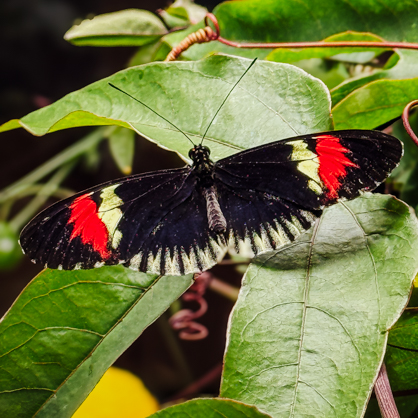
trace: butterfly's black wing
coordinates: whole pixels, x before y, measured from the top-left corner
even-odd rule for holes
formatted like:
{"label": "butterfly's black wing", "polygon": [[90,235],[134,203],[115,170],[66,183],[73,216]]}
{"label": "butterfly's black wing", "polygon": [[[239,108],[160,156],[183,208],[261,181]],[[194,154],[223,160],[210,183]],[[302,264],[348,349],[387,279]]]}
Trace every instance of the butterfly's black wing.
{"label": "butterfly's black wing", "polygon": [[168,170],[141,175],[132,176],[102,184],[65,200],[56,203],[39,214],[21,232],[20,243],[25,253],[35,262],[50,268],[66,269],[84,269],[122,263],[135,270],[159,274],[179,275],[206,270],[218,262],[224,256],[226,249],[225,239],[209,229],[204,197],[196,188],[197,177],[190,166],[182,169]]}
{"label": "butterfly's black wing", "polygon": [[247,150],[218,161],[215,165],[215,176],[221,208],[228,222],[227,241],[238,250],[245,241],[256,254],[272,249],[276,249],[293,239],[312,224],[323,208],[343,198],[351,199],[359,195],[361,191],[372,190],[386,178],[390,172],[398,163],[402,155],[402,145],[396,138],[377,131],[363,131],[352,130],[330,132],[301,136],[265,145]]}

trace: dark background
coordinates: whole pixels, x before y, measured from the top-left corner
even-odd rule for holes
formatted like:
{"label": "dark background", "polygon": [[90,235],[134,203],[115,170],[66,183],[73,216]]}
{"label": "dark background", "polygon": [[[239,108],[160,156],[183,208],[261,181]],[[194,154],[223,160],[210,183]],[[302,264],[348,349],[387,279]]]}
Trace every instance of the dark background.
{"label": "dark background", "polygon": [[[91,0],[0,0],[0,34],[2,42],[0,73],[0,124],[14,118],[18,118],[60,98],[64,95],[123,69],[136,48],[110,48],[76,47],[64,41],[63,34],[78,20],[96,15],[129,8],[138,8],[152,11],[169,5],[169,1]],[[165,401],[195,380],[212,371],[215,376],[203,390],[207,393],[217,395],[219,387],[219,366],[222,362],[227,319],[233,303],[209,291],[206,298],[209,304],[209,311],[199,322],[207,326],[210,333],[206,340],[195,342],[180,341],[167,325],[167,314],[161,318],[143,334],[117,362],[118,366],[131,370],[143,379],[145,383],[161,401]],[[1,134],[1,147],[0,162],[1,166],[0,189],[17,180],[89,132],[92,128],[76,128],[50,134],[43,137],[34,137],[22,129],[15,130]],[[4,314],[24,287],[41,269],[23,258],[18,267],[10,272],[0,271],[0,317]],[[100,147],[101,155],[100,163],[96,170],[87,170],[81,163],[63,185],[78,191],[121,175],[110,156],[106,142]],[[138,137],[136,144],[134,173],[185,165],[174,153],[169,153]],[[221,275],[226,275],[236,286],[240,280],[230,271],[217,268]],[[198,2],[211,10],[219,2],[213,1]],[[13,208],[17,210],[25,202],[21,202]]]}

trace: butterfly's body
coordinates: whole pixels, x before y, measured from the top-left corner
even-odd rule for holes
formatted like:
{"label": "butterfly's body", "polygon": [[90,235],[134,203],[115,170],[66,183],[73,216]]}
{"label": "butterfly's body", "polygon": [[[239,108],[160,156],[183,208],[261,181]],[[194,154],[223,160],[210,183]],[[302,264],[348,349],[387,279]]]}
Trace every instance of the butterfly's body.
{"label": "butterfly's body", "polygon": [[189,156],[193,162],[191,169],[196,173],[197,183],[197,188],[203,195],[206,201],[207,213],[209,228],[219,233],[226,231],[227,225],[226,221],[219,204],[214,178],[215,172],[215,165],[210,158],[210,151],[208,147],[200,145],[198,145],[189,150]]}
{"label": "butterfly's body", "polygon": [[206,270],[218,262],[230,247],[254,255],[280,248],[293,240],[316,221],[323,208],[344,198],[351,199],[359,195],[360,191],[374,189],[398,163],[402,153],[402,145],[397,139],[377,131],[337,131],[296,137],[249,149],[215,162],[211,161],[209,148],[197,145],[191,149],[189,155],[193,163],[183,168],[136,175],[102,184],[57,203],[41,213],[25,227],[21,235],[21,246],[33,261],[50,268],[67,269],[90,268],[122,263],[131,269],[160,274],[179,275]]}

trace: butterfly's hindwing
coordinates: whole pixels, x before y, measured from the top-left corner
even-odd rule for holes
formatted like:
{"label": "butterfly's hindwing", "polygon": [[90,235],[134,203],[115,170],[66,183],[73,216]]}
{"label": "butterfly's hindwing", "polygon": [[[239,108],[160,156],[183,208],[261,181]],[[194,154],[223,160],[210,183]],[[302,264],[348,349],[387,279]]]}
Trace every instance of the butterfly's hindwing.
{"label": "butterfly's hindwing", "polygon": [[219,200],[221,208],[228,222],[226,237],[228,241],[228,246],[234,248],[236,252],[245,254],[250,257],[265,252],[277,249],[293,241],[305,230],[309,229],[322,211],[309,211],[293,203],[267,193],[254,190],[232,189],[217,181],[217,188],[221,191]]}

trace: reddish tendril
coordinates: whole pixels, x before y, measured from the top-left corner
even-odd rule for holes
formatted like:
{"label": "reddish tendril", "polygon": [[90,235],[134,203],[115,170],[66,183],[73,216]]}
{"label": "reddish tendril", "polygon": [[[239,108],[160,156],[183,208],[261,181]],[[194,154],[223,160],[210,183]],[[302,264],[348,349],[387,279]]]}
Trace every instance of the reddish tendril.
{"label": "reddish tendril", "polygon": [[[179,55],[190,47],[194,44],[199,43],[204,43],[212,41],[218,39],[219,35],[219,26],[217,23],[215,16],[208,12],[207,16],[211,15],[216,22],[215,27],[217,28],[217,32],[214,32],[210,26],[206,24],[205,28],[199,30],[195,32],[190,34],[184,39],[175,47],[170,51],[165,60],[166,61],[173,61],[177,59]],[[209,18],[213,21],[211,17]],[[206,23],[206,16],[205,21]]]}
{"label": "reddish tendril", "polygon": [[170,319],[169,322],[173,329],[178,330],[183,330],[179,333],[179,337],[184,340],[198,340],[206,338],[208,331],[206,327],[194,321],[196,319],[201,317],[206,313],[208,306],[206,301],[203,297],[212,277],[211,273],[205,272],[197,276],[193,285],[182,297],[183,300],[188,302],[193,301],[198,303],[199,307],[197,311],[193,311],[189,309],[183,309],[174,314]]}
{"label": "reddish tendril", "polygon": [[415,134],[410,125],[409,120],[409,115],[411,108],[417,105],[418,105],[418,100],[415,100],[411,102],[404,108],[402,115],[402,119],[404,127],[408,134],[412,139],[418,147],[418,138]]}
{"label": "reddish tendril", "polygon": [[[175,47],[172,50],[167,56],[165,61],[172,61],[177,59],[180,54],[196,43],[204,43],[216,40],[226,45],[237,48],[268,48],[272,49],[281,48],[301,48],[324,47],[365,47],[391,49],[396,48],[418,50],[418,44],[414,43],[396,42],[388,42],[384,41],[380,42],[366,41],[342,41],[326,42],[322,41],[316,42],[291,42],[269,43],[241,43],[228,40],[220,36],[220,28],[216,17],[211,13],[207,13],[205,17],[205,28],[201,29],[189,35]],[[209,21],[215,26],[215,32],[209,25]]]}

